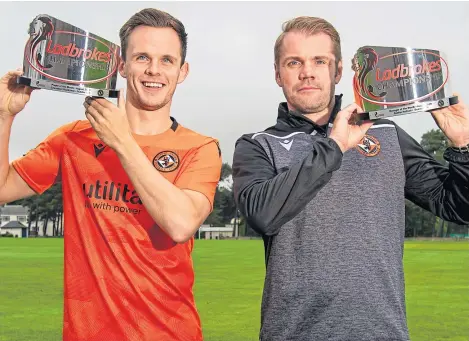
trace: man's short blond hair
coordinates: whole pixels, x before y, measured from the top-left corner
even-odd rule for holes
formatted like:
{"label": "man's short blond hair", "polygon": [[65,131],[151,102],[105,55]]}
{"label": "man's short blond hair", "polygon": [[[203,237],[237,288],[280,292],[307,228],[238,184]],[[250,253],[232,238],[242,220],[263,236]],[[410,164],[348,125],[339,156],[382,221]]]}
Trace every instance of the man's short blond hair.
{"label": "man's short blond hair", "polygon": [[327,34],[332,40],[334,48],[334,53],[336,60],[336,67],[341,58],[342,60],[341,51],[340,36],[334,26],[324,19],[316,17],[301,16],[290,20],[282,25],[282,32],[276,41],[274,50],[275,64],[278,65],[280,57],[281,49],[284,37],[287,33],[293,31],[299,31],[309,36],[321,33]]}

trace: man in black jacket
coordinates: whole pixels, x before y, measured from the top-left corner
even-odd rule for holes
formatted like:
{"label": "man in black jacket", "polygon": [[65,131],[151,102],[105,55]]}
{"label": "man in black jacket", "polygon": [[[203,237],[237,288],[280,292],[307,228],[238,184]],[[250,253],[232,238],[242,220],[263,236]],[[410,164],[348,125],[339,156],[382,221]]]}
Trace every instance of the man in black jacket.
{"label": "man in black jacket", "polygon": [[331,24],[321,18],[301,17],[287,22],[275,45],[275,73],[277,82],[285,94],[286,102],[279,105],[277,124],[259,133],[243,135],[236,143],[233,165],[234,190],[237,203],[248,224],[263,236],[266,250],[266,276],[263,294],[260,339],[266,341],[307,340],[375,341],[382,340],[409,340],[405,309],[403,264],[402,266],[406,198],[446,220],[465,224],[469,223],[469,112],[463,102],[431,113],[454,147],[446,149],[444,156],[449,163],[449,168],[442,166],[423,150],[419,144],[393,122],[384,120],[355,125],[351,116],[360,109],[355,103],[341,110],[341,96],[334,96],[335,85],[340,81],[342,70],[339,35]]}

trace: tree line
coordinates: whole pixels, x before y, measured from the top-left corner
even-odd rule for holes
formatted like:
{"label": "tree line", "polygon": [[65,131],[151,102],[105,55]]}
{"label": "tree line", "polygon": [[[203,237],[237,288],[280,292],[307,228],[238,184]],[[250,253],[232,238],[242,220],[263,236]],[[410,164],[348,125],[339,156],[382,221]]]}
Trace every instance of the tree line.
{"label": "tree line", "polygon": [[[405,208],[406,212],[406,218],[405,237],[463,237],[469,235],[469,226],[451,223],[437,217],[431,213],[406,200]],[[448,162],[443,157],[444,152],[449,145],[449,142],[441,130],[437,130],[433,129],[423,135],[420,143],[424,150],[434,157],[441,164],[448,166]]]}
{"label": "tree line", "polygon": [[12,205],[21,205],[28,208],[28,230],[30,236],[37,236],[42,225],[42,235],[47,236],[47,227],[51,221],[52,225],[52,236],[63,236],[63,207],[62,188],[61,183],[56,183],[41,195],[36,195],[23,199],[18,200],[10,203]]}

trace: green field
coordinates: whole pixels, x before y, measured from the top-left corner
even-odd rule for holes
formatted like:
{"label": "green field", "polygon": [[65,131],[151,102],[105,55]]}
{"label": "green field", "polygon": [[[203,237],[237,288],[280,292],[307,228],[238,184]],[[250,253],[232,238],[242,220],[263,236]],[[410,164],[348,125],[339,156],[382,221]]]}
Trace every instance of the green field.
{"label": "green field", "polygon": [[[218,241],[196,241],[194,260],[196,272],[196,300],[201,316],[206,341],[258,341],[259,312],[264,272],[263,242],[256,240],[233,241],[229,240]],[[0,341],[53,341],[61,339],[62,308],[62,265],[63,241],[59,239],[19,239],[1,238],[0,243]],[[454,242],[446,241],[408,241],[405,245],[405,260],[407,315],[412,341],[469,341],[469,243],[465,241]]]}

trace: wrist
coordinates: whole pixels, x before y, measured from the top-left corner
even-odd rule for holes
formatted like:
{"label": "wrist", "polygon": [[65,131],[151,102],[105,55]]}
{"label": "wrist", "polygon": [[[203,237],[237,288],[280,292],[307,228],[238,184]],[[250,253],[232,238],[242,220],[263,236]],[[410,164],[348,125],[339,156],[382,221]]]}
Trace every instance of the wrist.
{"label": "wrist", "polygon": [[15,116],[15,115],[10,114],[6,113],[0,112],[0,122],[4,123],[2,122],[8,123],[13,121]]}
{"label": "wrist", "polygon": [[134,155],[132,154],[135,153],[135,148],[139,148],[139,147],[136,141],[130,133],[127,137],[120,140],[113,149],[115,150],[116,154],[120,157],[125,157],[130,155]]}
{"label": "wrist", "polygon": [[330,136],[330,139],[334,141],[337,145],[343,154],[344,152],[345,154],[346,149],[345,145],[342,144],[339,139],[337,139],[332,136]]}

